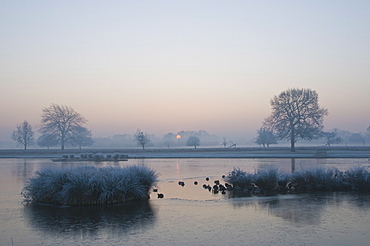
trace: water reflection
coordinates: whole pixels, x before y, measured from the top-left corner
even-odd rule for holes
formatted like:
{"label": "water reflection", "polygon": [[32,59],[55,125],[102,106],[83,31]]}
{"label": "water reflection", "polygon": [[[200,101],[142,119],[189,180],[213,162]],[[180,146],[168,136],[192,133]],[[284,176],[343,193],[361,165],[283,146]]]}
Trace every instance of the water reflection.
{"label": "water reflection", "polygon": [[103,234],[112,238],[117,237],[134,230],[144,230],[154,224],[156,216],[149,202],[147,201],[140,201],[120,205],[75,207],[64,207],[64,208],[52,206],[32,205],[24,206],[24,214],[29,226],[37,229],[49,234],[65,234],[79,236],[85,238],[92,238],[99,234]]}
{"label": "water reflection", "polygon": [[299,195],[281,195],[274,197],[259,197],[237,198],[229,200],[234,208],[242,209],[244,207],[253,207],[257,210],[266,212],[270,215],[281,218],[294,223],[308,225],[319,225],[322,221],[322,217],[332,209],[339,216],[343,216],[341,209],[347,207],[347,211],[370,211],[370,195],[368,194],[339,192],[341,193],[331,192],[333,193],[322,193]]}
{"label": "water reflection", "polygon": [[29,177],[33,175],[34,171],[34,166],[29,164],[27,160],[28,159],[24,159],[22,164],[21,162],[16,164],[13,169],[13,173],[12,174],[17,177],[19,182],[26,182],[26,181]]}

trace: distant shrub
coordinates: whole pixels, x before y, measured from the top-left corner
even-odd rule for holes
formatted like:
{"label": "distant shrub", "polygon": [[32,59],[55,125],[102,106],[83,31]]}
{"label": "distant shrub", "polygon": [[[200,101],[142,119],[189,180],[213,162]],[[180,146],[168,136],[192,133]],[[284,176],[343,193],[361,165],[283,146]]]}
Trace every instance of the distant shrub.
{"label": "distant shrub", "polygon": [[92,166],[82,166],[74,168],[44,168],[36,172],[34,177],[30,178],[27,182],[22,193],[26,201],[31,202],[64,205],[81,205],[98,204],[121,203],[132,200],[147,199],[149,190],[157,181],[158,174],[153,170],[145,166],[108,167],[100,168]]}
{"label": "distant shrub", "polygon": [[95,154],[93,157],[94,160],[99,161],[104,160],[104,158],[105,158],[103,154],[98,153],[99,154]]}

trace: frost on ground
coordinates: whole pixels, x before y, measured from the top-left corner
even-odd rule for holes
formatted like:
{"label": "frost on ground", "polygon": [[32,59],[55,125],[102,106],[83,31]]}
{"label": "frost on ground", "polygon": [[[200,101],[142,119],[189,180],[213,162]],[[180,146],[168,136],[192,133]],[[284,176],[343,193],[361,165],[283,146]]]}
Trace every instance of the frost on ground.
{"label": "frost on ground", "polygon": [[121,203],[134,200],[148,199],[149,190],[156,184],[158,175],[155,171],[145,166],[108,167],[81,166],[74,168],[44,168],[36,172],[34,177],[30,178],[27,182],[22,193],[26,202],[65,205],[81,205],[100,204]]}

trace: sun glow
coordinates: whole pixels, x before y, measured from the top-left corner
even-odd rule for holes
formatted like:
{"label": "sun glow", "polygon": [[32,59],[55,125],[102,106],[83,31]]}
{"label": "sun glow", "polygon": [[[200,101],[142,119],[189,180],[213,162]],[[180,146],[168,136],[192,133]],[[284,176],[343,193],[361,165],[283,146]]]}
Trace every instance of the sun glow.
{"label": "sun glow", "polygon": [[181,135],[177,135],[176,138],[177,139],[181,139]]}

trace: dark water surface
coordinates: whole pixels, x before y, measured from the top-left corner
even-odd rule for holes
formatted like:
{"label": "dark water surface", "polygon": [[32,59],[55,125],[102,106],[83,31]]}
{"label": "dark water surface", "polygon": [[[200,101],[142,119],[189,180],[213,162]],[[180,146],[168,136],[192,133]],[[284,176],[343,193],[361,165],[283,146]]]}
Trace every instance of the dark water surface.
{"label": "dark water surface", "polygon": [[[368,159],[286,159],[140,159],[117,163],[87,163],[96,166],[142,164],[151,167],[160,173],[158,188],[159,192],[164,194],[164,199],[158,199],[156,193],[151,193],[151,199],[146,202],[137,202],[113,206],[67,207],[63,208],[50,206],[24,205],[20,194],[26,180],[43,166],[77,166],[86,164],[81,162],[71,163],[54,163],[46,159],[0,159],[0,245],[166,245],[370,245],[370,195],[355,193],[322,193],[298,195],[282,195],[271,197],[248,197],[230,198],[229,194],[214,194],[202,188],[202,184],[210,184],[217,179],[222,181],[221,176],[228,173],[235,167],[251,172],[266,165],[277,165],[284,171],[300,170],[312,166],[335,167],[344,170],[357,165],[370,166]],[[180,180],[186,182],[184,187],[177,185]],[[194,185],[194,181],[198,181],[199,185]],[[211,178],[207,183],[206,177]]]}

